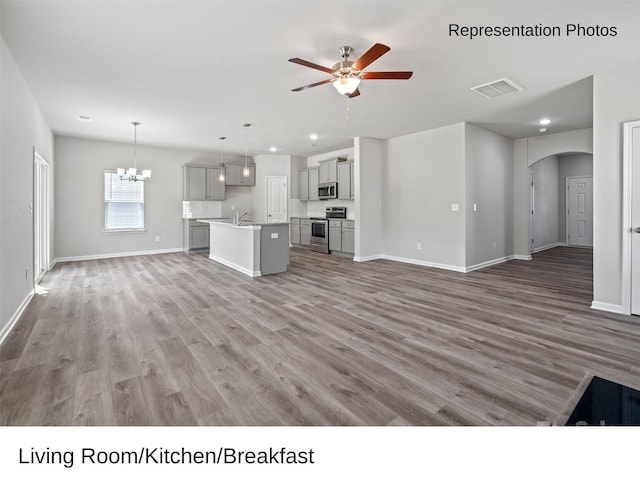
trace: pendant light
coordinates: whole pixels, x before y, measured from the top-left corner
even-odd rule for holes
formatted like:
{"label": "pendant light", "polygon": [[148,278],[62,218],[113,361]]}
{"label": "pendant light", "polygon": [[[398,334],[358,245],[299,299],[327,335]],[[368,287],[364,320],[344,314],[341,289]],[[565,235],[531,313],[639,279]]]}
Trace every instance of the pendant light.
{"label": "pendant light", "polygon": [[245,128],[245,165],[242,171],[242,175],[245,177],[249,177],[251,172],[248,166],[248,156],[247,135],[247,130],[251,125],[250,123],[246,123],[243,125]]}
{"label": "pendant light", "polygon": [[222,145],[222,141],[226,139],[227,138],[223,136],[218,138],[221,141],[220,146],[220,151],[221,155],[220,164],[221,168],[220,173],[218,179],[221,182],[225,182],[225,171],[224,158],[224,154]]}
{"label": "pendant light", "polygon": [[134,122],[136,121],[130,123],[134,126],[134,167],[126,169],[122,168],[117,168],[117,175],[119,175],[121,180],[136,181],[147,181],[151,176],[151,170],[147,169],[143,170],[141,174],[138,174],[137,169],[137,128],[140,124],[140,122]]}

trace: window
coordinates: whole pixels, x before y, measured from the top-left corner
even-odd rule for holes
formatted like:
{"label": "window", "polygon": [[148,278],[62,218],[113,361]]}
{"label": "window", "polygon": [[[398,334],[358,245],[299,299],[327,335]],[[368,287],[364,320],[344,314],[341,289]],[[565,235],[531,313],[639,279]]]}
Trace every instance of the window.
{"label": "window", "polygon": [[104,222],[104,227],[105,231],[116,231],[139,230],[144,229],[144,181],[130,181],[126,179],[122,180],[114,171],[105,171],[104,176],[104,205],[105,209]]}

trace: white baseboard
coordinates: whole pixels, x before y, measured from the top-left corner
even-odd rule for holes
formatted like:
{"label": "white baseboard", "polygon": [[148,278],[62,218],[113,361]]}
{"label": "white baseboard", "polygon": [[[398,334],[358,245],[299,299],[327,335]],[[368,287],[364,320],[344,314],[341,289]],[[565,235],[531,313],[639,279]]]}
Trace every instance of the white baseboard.
{"label": "white baseboard", "polygon": [[18,308],[10,319],[8,323],[4,326],[0,332],[0,345],[1,345],[15,325],[21,316],[31,300],[34,296],[34,292],[35,291],[31,290],[21,303]]}
{"label": "white baseboard", "polygon": [[354,256],[353,260],[356,262],[363,262],[381,259],[384,257],[381,255],[372,255],[370,256],[360,257],[356,257]]}
{"label": "white baseboard", "polygon": [[464,272],[466,273],[485,268],[502,263],[515,259],[514,254],[509,256],[503,257],[491,260],[474,265],[465,268]]}
{"label": "white baseboard", "polygon": [[626,314],[622,305],[612,304],[596,301],[595,300],[592,302],[591,309],[598,310],[612,313],[621,314]]}
{"label": "white baseboard", "polygon": [[517,255],[513,255],[513,259],[516,260],[530,261],[532,260],[532,256],[530,255],[521,255],[515,254]]}
{"label": "white baseboard", "polygon": [[420,260],[401,257],[392,256],[382,254],[381,258],[410,264],[429,267],[465,273],[465,267],[462,267],[453,265],[430,262]]}
{"label": "white baseboard", "polygon": [[65,257],[56,258],[53,263],[63,262],[90,260],[124,257],[133,256],[148,255],[172,253],[183,253],[183,248],[171,248],[173,249],[151,250],[142,251],[101,254],[81,256]]}
{"label": "white baseboard", "polygon": [[210,254],[209,258],[224,265],[234,269],[246,275],[253,277],[259,277],[262,275],[260,270],[255,271],[242,266],[236,264],[225,259],[220,258]]}
{"label": "white baseboard", "polygon": [[539,247],[533,250],[533,253],[538,253],[542,251],[558,247],[565,247],[568,245],[564,242],[558,242],[540,247]]}

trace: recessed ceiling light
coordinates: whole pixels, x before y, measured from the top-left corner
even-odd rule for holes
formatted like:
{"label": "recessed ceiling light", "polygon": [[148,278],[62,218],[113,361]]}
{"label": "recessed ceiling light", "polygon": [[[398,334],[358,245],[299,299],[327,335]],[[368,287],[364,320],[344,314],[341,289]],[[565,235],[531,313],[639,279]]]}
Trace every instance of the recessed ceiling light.
{"label": "recessed ceiling light", "polygon": [[543,128],[539,128],[539,132],[541,133],[545,133],[547,130],[547,128],[545,127],[541,127]]}
{"label": "recessed ceiling light", "polygon": [[85,115],[78,115],[77,119],[81,121],[85,121],[89,122],[92,121],[92,117]]}
{"label": "recessed ceiling light", "polygon": [[544,118],[538,121],[539,125],[547,125],[551,123],[551,120],[547,118]]}
{"label": "recessed ceiling light", "polygon": [[271,146],[273,147],[270,147],[270,151],[272,152],[276,152],[277,150],[277,148],[275,146]]}
{"label": "recessed ceiling light", "polygon": [[318,135],[314,133],[309,136],[310,139],[315,141],[316,140],[318,139]]}

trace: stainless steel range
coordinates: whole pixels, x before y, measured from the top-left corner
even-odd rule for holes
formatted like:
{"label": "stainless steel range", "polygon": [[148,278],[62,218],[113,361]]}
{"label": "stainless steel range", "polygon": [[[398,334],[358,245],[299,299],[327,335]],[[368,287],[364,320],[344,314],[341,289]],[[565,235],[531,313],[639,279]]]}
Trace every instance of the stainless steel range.
{"label": "stainless steel range", "polygon": [[326,217],[311,217],[311,250],[322,253],[329,253],[329,219],[342,219],[346,218],[346,207],[327,207],[325,210]]}

